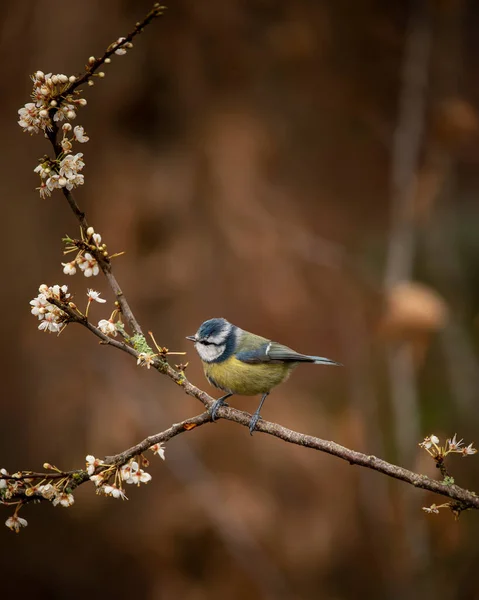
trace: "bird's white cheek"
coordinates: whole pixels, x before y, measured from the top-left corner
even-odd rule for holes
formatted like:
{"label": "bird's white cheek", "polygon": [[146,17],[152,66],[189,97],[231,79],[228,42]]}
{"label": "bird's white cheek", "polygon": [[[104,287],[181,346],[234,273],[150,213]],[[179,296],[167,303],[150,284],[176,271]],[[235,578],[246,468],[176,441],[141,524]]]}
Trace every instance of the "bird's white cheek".
{"label": "bird's white cheek", "polygon": [[224,346],[206,345],[201,344],[197,343],[195,346],[201,359],[205,362],[211,362],[219,358],[224,351]]}

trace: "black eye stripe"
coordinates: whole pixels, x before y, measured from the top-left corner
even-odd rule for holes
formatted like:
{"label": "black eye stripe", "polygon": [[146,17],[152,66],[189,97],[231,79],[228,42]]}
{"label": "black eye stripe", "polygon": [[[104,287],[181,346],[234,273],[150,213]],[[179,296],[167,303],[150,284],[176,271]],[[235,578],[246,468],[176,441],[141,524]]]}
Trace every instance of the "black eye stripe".
{"label": "black eye stripe", "polygon": [[200,340],[200,342],[202,345],[209,346],[211,345],[219,347],[221,344],[216,343],[205,340]]}

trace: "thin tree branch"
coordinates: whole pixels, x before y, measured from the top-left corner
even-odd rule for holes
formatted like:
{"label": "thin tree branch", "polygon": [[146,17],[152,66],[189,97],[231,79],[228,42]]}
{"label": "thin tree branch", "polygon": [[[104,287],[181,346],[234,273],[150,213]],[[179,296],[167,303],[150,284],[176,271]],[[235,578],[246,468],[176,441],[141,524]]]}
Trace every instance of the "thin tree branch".
{"label": "thin tree branch", "polygon": [[[324,452],[348,462],[350,464],[368,468],[421,489],[442,495],[458,503],[455,510],[479,509],[479,496],[472,492],[454,484],[450,485],[411,471],[370,455],[355,451],[334,442],[291,430],[276,423],[260,420],[255,431],[267,434],[289,443]],[[133,458],[140,455],[157,443],[166,442],[180,434],[197,428],[212,421],[209,412],[206,412],[173,425],[163,432],[150,436],[123,452],[103,458],[105,465],[120,467]],[[231,407],[220,407],[216,416],[249,428],[251,416],[250,414]],[[181,385],[189,395],[194,396],[209,408],[215,400],[205,392],[200,390],[184,379]],[[75,470],[54,475],[73,478],[72,487],[77,487],[90,479],[85,470]],[[20,490],[18,494],[12,496],[11,501],[24,497],[24,491]],[[1,476],[8,479],[21,479],[17,476]],[[33,477],[32,473],[26,471],[21,477],[29,476]],[[48,473],[36,474],[36,476],[51,477]]]}

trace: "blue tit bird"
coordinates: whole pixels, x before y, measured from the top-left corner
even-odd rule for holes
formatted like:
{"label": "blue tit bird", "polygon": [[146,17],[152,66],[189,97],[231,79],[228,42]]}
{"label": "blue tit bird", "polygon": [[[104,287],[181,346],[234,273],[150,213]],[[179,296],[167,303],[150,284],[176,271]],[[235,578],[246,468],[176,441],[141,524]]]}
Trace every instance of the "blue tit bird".
{"label": "blue tit bird", "polygon": [[299,363],[308,363],[341,366],[338,362],[322,357],[300,354],[288,347],[241,329],[222,318],[213,318],[202,323],[195,335],[185,338],[193,342],[202,362],[205,375],[210,384],[223,391],[225,395],[215,401],[209,412],[214,422],[218,409],[225,404],[226,399],[234,395],[262,395],[260,403],[251,420],[249,429],[252,434],[260,417],[260,411],[266,398],[274,387],[285,381]]}

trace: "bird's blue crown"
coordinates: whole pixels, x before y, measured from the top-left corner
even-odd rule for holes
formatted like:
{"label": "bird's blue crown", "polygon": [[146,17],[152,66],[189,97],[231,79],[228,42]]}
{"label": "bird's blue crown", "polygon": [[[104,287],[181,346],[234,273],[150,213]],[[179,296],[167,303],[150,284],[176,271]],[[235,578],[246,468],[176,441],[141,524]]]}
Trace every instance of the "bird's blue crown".
{"label": "bird's blue crown", "polygon": [[231,324],[227,320],[223,318],[214,318],[206,321],[202,323],[198,330],[197,335],[200,340],[213,336],[213,337],[231,328]]}

